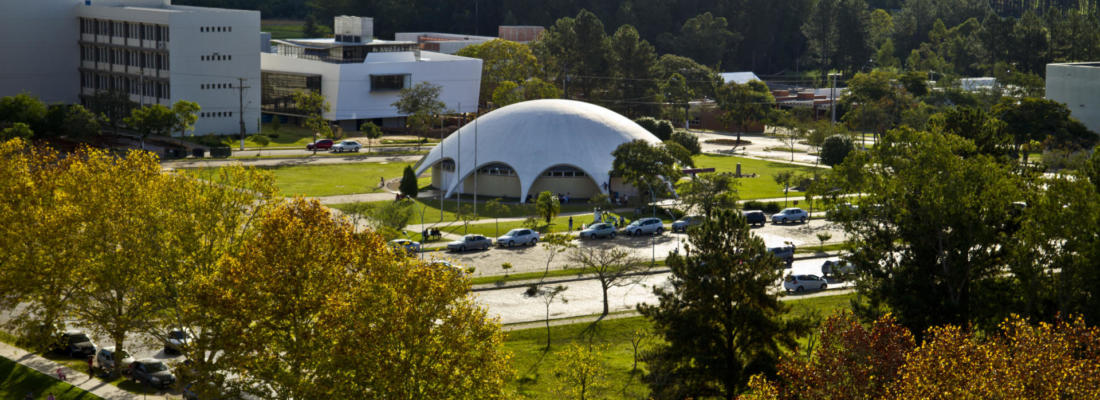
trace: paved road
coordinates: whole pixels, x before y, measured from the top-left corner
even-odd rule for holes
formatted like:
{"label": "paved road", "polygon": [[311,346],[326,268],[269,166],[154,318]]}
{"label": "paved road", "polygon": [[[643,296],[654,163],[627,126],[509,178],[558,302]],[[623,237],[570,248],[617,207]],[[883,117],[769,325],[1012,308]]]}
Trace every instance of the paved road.
{"label": "paved road", "polygon": [[[546,307],[542,298],[528,298],[523,295],[525,288],[511,288],[477,292],[473,294],[477,302],[487,307],[490,317],[500,317],[501,324],[509,324],[544,320],[546,316]],[[569,289],[562,293],[567,302],[557,301],[550,306],[550,319],[565,318],[602,313],[602,293],[598,280],[589,280],[561,283]],[[657,300],[652,290],[653,286],[667,286],[669,272],[641,277],[637,284],[609,289],[609,307],[611,312],[634,310],[637,304],[644,303],[655,304]],[[836,260],[837,256],[796,261],[788,272],[795,274],[821,274],[820,267],[825,260]],[[785,296],[786,300],[836,294],[830,290],[823,292],[811,292],[806,294]],[[850,288],[850,283],[829,285],[833,288]],[[777,282],[776,291],[782,287]]]}
{"label": "paved road", "polygon": [[350,154],[346,156],[329,156],[286,158],[248,158],[208,159],[196,160],[190,159],[165,161],[161,163],[163,169],[222,167],[230,165],[239,164],[250,166],[280,166],[364,163],[368,162],[375,163],[397,162],[404,163],[415,163],[424,156],[416,155],[371,156]]}
{"label": "paved road", "polygon": [[[513,265],[509,273],[536,272],[545,270],[549,253],[541,244],[533,247],[503,248],[494,248],[482,251],[472,251],[464,253],[438,252],[426,253],[423,257],[430,258],[448,259],[461,265],[475,268],[474,276],[491,276],[502,275],[506,272],[500,268],[501,264],[507,262]],[[799,247],[820,245],[816,233],[827,232],[832,235],[831,243],[846,241],[846,235],[839,225],[820,219],[816,219],[803,224],[779,225],[768,224],[764,227],[752,228],[753,233],[762,238],[769,247],[782,246],[788,241]],[[613,239],[579,240],[573,242],[582,248],[597,246],[620,246],[629,250],[636,256],[645,259],[664,259],[670,251],[681,249],[688,235],[677,233],[666,233],[659,236],[627,237],[622,235]],[[559,269],[569,266],[568,254],[556,254],[550,265],[550,269]]]}
{"label": "paved road", "polygon": [[[294,157],[315,155],[312,150],[300,149],[264,149],[250,148],[246,147],[244,151],[238,150],[238,146],[233,146],[233,156],[248,157],[253,157],[258,154],[262,156],[279,156]],[[371,154],[390,152],[418,151],[416,146],[401,146],[383,147],[373,146],[370,150]],[[364,146],[360,153],[346,153],[350,155],[365,155],[368,149]],[[420,150],[430,150],[435,144],[421,146]],[[329,154],[329,150],[318,150],[315,154]]]}

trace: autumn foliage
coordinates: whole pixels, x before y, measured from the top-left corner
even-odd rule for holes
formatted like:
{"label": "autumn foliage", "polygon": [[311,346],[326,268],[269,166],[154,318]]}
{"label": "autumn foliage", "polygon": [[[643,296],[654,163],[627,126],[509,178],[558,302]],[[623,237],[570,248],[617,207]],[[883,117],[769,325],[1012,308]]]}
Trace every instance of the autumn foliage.
{"label": "autumn foliage", "polygon": [[778,380],[772,381],[758,375],[750,381],[751,392],[742,399],[1079,399],[1100,397],[1100,329],[1087,326],[1082,318],[1048,323],[1033,324],[1015,315],[1000,324],[999,331],[985,337],[955,326],[936,327],[929,330],[924,343],[917,347],[911,334],[887,315],[874,322],[869,329],[862,326],[850,313],[831,316],[821,327],[821,344],[809,360],[789,358],[780,363]]}

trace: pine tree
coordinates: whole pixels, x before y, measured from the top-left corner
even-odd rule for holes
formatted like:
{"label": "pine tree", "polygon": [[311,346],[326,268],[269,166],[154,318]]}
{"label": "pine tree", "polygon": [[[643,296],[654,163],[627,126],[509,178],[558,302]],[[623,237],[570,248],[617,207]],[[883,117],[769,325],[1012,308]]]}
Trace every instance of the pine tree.
{"label": "pine tree", "polygon": [[416,198],[419,190],[418,179],[415,172],[411,166],[406,166],[399,186],[400,192],[406,196],[413,198]]}

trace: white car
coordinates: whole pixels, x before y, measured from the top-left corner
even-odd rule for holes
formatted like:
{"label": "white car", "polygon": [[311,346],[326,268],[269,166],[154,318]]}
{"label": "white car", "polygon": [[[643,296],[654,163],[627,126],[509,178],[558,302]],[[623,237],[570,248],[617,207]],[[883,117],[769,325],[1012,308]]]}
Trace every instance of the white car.
{"label": "white car", "polygon": [[527,245],[534,246],[540,238],[539,233],[531,229],[523,228],[516,228],[518,229],[513,229],[496,239],[496,245],[503,247],[513,247],[517,245]]}
{"label": "white car", "polygon": [[124,351],[116,351],[114,346],[108,346],[100,349],[96,354],[95,363],[100,369],[108,371],[116,371],[120,372],[126,370],[135,359]]}
{"label": "white car", "polygon": [[187,329],[175,329],[168,332],[165,338],[164,352],[167,354],[179,354],[182,352],[182,348],[190,344],[193,338],[192,333]]}
{"label": "white car", "polygon": [[821,277],[814,275],[789,275],[784,279],[783,286],[787,292],[802,292],[806,290],[823,290],[827,288],[827,282]]}
{"label": "white car", "polygon": [[354,141],[346,140],[334,145],[331,149],[331,151],[336,153],[345,152],[358,152],[361,147],[360,143]]}
{"label": "white car", "polygon": [[637,236],[643,234],[655,234],[660,235],[665,230],[662,221],[657,218],[650,217],[648,218],[643,218],[636,220],[624,228],[622,231],[628,235]]}
{"label": "white car", "polygon": [[804,223],[808,220],[809,216],[807,212],[800,208],[787,208],[777,213],[772,215],[771,218],[773,224],[783,224],[798,221]]}

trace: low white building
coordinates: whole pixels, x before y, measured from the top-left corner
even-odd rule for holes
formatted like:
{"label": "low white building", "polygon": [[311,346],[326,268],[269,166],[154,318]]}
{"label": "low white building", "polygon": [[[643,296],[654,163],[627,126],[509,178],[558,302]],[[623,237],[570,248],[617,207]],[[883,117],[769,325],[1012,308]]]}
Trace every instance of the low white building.
{"label": "low white building", "polygon": [[169,106],[179,100],[195,101],[202,108],[195,126],[195,134],[239,134],[242,121],[247,132],[258,132],[260,104],[259,12],[173,5],[167,0],[9,0],[0,3],[0,45],[9,53],[0,59],[0,97],[27,92],[47,102],[87,103],[95,93],[110,91],[125,93],[138,105],[159,104]]}
{"label": "low white building", "polygon": [[495,37],[471,35],[431,32],[399,32],[395,34],[395,41],[410,42],[414,42],[418,44],[420,49],[424,50],[449,54],[455,54],[461,49],[471,45],[481,44],[498,38]]}
{"label": "low white building", "polygon": [[1083,62],[1079,63],[1047,64],[1046,69],[1046,98],[1066,104],[1072,116],[1080,121],[1090,130],[1094,132],[1100,132],[1100,62]]}
{"label": "low white building", "polygon": [[404,116],[392,104],[399,99],[400,90],[426,81],[441,87],[440,99],[448,110],[454,112],[476,112],[481,76],[482,60],[420,50],[416,42],[386,41],[373,38],[373,19],[342,16],[335,19],[335,38],[274,40],[271,53],[262,53],[261,60],[263,93],[262,102],[263,113],[296,117],[301,115],[294,107],[293,94],[299,90],[320,92],[330,105],[330,111],[324,114],[325,119],[338,122],[345,131],[356,130],[364,121],[373,121],[381,126],[394,127],[404,126]]}

